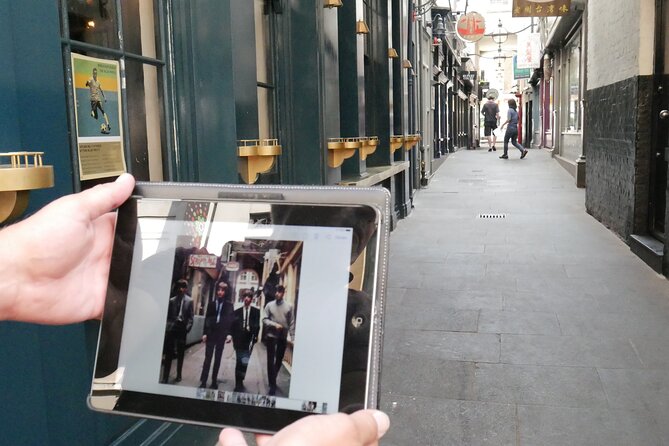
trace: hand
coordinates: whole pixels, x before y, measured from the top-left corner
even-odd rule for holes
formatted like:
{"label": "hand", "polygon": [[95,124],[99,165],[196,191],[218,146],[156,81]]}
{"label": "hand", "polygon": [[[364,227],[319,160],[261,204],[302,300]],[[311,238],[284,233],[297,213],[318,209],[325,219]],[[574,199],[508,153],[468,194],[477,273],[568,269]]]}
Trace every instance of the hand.
{"label": "hand", "polygon": [[[257,446],[374,446],[378,445],[378,440],[385,434],[389,427],[389,419],[385,413],[374,410],[362,410],[349,415],[339,413],[330,415],[316,415],[305,417],[277,432],[274,436],[264,435],[256,435]],[[226,428],[219,435],[219,446],[248,446],[240,430]]]}
{"label": "hand", "polygon": [[206,343],[207,339],[207,335],[203,335],[202,338],[202,343]]}
{"label": "hand", "polygon": [[4,284],[0,294],[0,319],[49,324],[68,324],[100,317],[103,309],[109,273],[113,233],[116,216],[112,211],[119,206],[131,195],[135,182],[130,174],[123,174],[115,182],[103,184],[77,194],[66,196],[54,201],[29,218],[0,231],[0,252],[14,254],[3,257],[3,266],[0,270],[0,281]]}
{"label": "hand", "polygon": [[225,343],[230,343],[232,341],[232,337],[231,335],[227,335],[226,338]]}

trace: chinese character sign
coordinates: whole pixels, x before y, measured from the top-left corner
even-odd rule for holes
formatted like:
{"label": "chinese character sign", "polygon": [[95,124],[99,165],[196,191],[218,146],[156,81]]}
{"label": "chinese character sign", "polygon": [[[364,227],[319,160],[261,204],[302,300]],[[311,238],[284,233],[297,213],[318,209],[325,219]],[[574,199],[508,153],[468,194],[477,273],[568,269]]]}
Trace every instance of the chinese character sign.
{"label": "chinese character sign", "polygon": [[560,16],[566,15],[569,12],[571,0],[513,0],[512,17],[537,17]]}
{"label": "chinese character sign", "polygon": [[476,12],[471,12],[464,15],[458,20],[456,28],[457,35],[462,39],[469,42],[475,42],[479,40],[484,36],[485,30],[485,20],[483,16]]}
{"label": "chinese character sign", "polygon": [[530,68],[536,68],[540,67],[541,47],[539,33],[522,33],[517,36],[517,67],[521,69]]}

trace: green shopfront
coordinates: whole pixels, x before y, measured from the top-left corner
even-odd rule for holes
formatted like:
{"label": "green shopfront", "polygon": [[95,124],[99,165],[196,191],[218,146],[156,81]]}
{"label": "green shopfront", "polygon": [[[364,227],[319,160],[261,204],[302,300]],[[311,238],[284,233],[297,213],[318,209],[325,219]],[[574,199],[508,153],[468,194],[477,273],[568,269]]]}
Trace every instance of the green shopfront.
{"label": "green shopfront", "polygon": [[[0,152],[44,151],[44,163],[54,167],[55,186],[32,191],[26,216],[58,197],[113,179],[120,165],[140,180],[233,183],[342,184],[386,187],[392,193],[394,221],[409,214],[414,187],[409,179],[420,145],[405,144],[394,151],[390,142],[418,132],[409,128],[406,71],[400,67],[407,54],[408,2],[397,0],[357,0],[332,9],[322,0],[29,0],[0,3],[0,55],[5,63],[0,76]],[[4,412],[0,438],[2,444],[183,444],[214,444],[218,430],[94,413],[86,407],[98,332],[98,322],[56,327],[1,322],[0,327],[1,350],[0,383]],[[242,157],[240,148],[250,141],[272,141],[277,150],[271,162],[255,163]],[[107,141],[115,151],[117,164],[87,157],[91,151],[87,136]],[[90,108],[87,93],[93,79],[100,82],[104,112]],[[347,158],[334,151],[342,139],[357,140],[361,146]],[[371,33],[356,33],[356,22],[365,20]],[[399,58],[388,58],[388,49],[394,46]],[[91,65],[98,67],[93,78]]]}

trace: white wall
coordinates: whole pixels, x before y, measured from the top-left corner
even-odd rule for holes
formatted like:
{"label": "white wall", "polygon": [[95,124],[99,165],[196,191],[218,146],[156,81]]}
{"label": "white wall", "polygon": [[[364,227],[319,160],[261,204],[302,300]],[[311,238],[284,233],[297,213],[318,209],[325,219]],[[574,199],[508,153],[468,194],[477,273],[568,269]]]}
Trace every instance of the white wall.
{"label": "white wall", "polygon": [[639,75],[648,75],[653,73],[654,0],[589,0],[588,5],[587,63],[588,77],[588,90],[607,85]]}

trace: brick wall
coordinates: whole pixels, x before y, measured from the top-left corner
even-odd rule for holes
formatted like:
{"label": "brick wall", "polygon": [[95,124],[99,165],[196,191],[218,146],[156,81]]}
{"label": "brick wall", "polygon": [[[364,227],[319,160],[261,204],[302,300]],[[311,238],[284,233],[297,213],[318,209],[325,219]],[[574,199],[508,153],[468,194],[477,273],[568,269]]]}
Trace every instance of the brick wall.
{"label": "brick wall", "polygon": [[587,91],[585,97],[584,126],[587,130],[584,139],[584,149],[586,157],[586,210],[625,240],[632,233],[645,229],[647,218],[648,194],[648,158],[650,151],[651,76],[636,76],[631,78]]}

